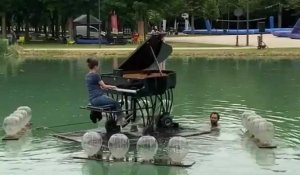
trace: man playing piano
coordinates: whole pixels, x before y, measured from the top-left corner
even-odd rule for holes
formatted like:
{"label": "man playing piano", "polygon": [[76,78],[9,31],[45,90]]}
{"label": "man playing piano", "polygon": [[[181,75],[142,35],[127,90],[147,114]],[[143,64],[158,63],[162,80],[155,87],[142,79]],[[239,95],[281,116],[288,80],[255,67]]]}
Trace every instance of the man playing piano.
{"label": "man playing piano", "polygon": [[99,69],[99,65],[98,61],[92,58],[88,58],[87,61],[88,66],[89,70],[85,77],[86,84],[88,91],[90,104],[95,107],[107,106],[111,106],[111,110],[116,111],[120,111],[120,112],[117,113],[118,121],[117,120],[117,125],[125,125],[127,122],[124,117],[124,116],[123,112],[121,112],[121,106],[118,102],[111,98],[106,95],[105,95],[104,91],[107,90],[112,89],[116,89],[116,86],[107,85],[106,83],[101,80],[101,76],[98,73]]}

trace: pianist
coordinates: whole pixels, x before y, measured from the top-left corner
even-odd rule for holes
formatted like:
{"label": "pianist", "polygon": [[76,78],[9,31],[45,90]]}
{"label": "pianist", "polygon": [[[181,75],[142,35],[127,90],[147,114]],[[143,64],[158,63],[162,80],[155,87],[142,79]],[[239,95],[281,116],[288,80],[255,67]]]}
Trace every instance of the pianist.
{"label": "pianist", "polygon": [[[88,66],[89,70],[85,77],[86,84],[88,91],[89,97],[89,101],[91,105],[96,107],[107,106],[107,105],[111,106],[111,110],[116,111],[121,111],[121,107],[119,103],[113,99],[104,94],[104,91],[110,89],[114,89],[117,87],[109,85],[108,85],[104,83],[101,79],[101,77],[98,73],[99,70],[98,61],[92,58],[88,58],[87,61]],[[118,115],[118,119],[117,124],[120,125],[125,125],[126,121],[122,112],[120,112],[116,115]]]}

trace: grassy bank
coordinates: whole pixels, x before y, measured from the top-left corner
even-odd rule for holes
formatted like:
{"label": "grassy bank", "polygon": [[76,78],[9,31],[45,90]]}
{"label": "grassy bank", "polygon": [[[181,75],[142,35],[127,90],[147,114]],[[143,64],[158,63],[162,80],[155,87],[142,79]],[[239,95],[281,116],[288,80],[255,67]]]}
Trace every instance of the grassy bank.
{"label": "grassy bank", "polygon": [[[222,45],[199,43],[170,42],[168,43],[173,46],[173,51],[172,56],[180,58],[184,57],[207,58],[252,58],[275,59],[300,59],[300,48],[282,48],[258,50],[255,48],[251,48],[241,47],[237,48],[230,46],[226,45]],[[138,45],[129,44],[125,45],[101,45],[101,47],[98,45],[76,45],[78,44],[71,45],[52,43],[40,43],[31,43],[20,46],[15,47],[18,53],[21,58],[38,58],[42,59],[47,58],[55,59],[70,58],[84,58],[93,56],[100,57],[128,57]]]}
{"label": "grassy bank", "polygon": [[[71,45],[63,44],[51,43],[47,43],[31,42],[31,43],[20,46],[26,49],[43,48],[51,48],[49,49],[58,48],[81,48],[79,49],[94,48],[94,49],[101,48],[107,49],[114,48],[135,48],[139,46],[135,44],[117,45],[101,45],[99,48],[99,45],[95,44],[77,44]],[[173,47],[228,47],[229,45],[214,44],[198,43],[194,43],[176,42],[166,42],[169,44]]]}
{"label": "grassy bank", "polygon": [[[300,59],[300,48],[282,48],[259,50],[252,48],[227,49],[223,48],[209,48],[205,49],[201,48],[193,48],[191,51],[190,48],[174,48],[172,55],[172,57],[181,58],[193,57],[194,58],[218,58],[223,59],[228,58],[232,58],[236,59],[240,58],[247,59]],[[91,50],[87,49],[76,49],[68,50],[70,49],[58,50],[46,50],[48,49],[37,50],[18,48],[19,56],[23,58],[34,58],[43,59],[47,58],[54,59],[83,58],[95,56],[96,57],[114,58],[119,57],[128,57],[131,52],[135,49],[128,49],[118,50],[116,47],[114,50],[104,49],[95,49]]]}
{"label": "grassy bank", "polygon": [[200,50],[190,51],[186,50],[174,51],[173,56],[178,57],[187,57],[208,58],[218,58],[223,59],[227,58],[240,59],[238,58],[247,59],[296,59],[300,59],[300,49],[298,48],[273,48],[269,49],[259,50],[255,48],[246,49],[225,49],[219,48],[221,49],[213,50]]}

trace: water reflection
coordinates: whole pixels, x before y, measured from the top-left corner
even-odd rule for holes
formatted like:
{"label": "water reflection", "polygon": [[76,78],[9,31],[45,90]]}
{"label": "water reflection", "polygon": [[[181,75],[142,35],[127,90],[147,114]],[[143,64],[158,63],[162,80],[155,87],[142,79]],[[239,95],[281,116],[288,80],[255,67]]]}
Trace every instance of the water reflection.
{"label": "water reflection", "polygon": [[91,161],[87,161],[83,163],[82,168],[82,175],[97,175],[101,174],[106,175],[188,175],[188,173],[187,169],[178,167],[164,166],[157,166],[145,164],[136,163],[120,162],[112,162],[114,163]]}
{"label": "water reflection", "polygon": [[19,72],[23,72],[23,71],[20,67],[24,61],[25,60],[23,60],[19,58],[3,57],[1,58],[0,56],[0,81],[2,77],[6,78],[10,76],[17,76]]}
{"label": "water reflection", "polygon": [[83,163],[82,168],[82,175],[100,175],[98,174],[102,175],[107,174],[107,167],[104,167],[103,163],[102,162],[92,161],[85,161],[87,162]]}
{"label": "water reflection", "polygon": [[256,161],[257,165],[264,166],[270,166],[275,165],[276,161],[276,157],[275,153],[273,149],[266,149],[258,148],[256,144],[254,143],[252,139],[245,135],[244,134],[241,141],[242,145],[242,146],[251,156]]}

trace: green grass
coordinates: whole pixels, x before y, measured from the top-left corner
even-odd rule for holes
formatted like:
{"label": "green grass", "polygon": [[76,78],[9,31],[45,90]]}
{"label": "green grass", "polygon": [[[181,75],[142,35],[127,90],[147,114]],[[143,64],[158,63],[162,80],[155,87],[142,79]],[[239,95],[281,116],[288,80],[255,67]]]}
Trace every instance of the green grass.
{"label": "green grass", "polygon": [[298,48],[276,48],[259,50],[254,48],[252,49],[223,49],[221,48],[217,50],[207,50],[209,49],[190,51],[186,50],[176,51],[174,52],[173,56],[181,58],[184,57],[205,58],[228,58],[239,59],[243,58],[252,59],[263,59],[270,60],[277,59],[275,60],[288,59],[300,59],[300,49]]}
{"label": "green grass", "polygon": [[[254,48],[248,49],[224,49],[221,48],[217,49],[185,50],[174,50],[171,57],[182,58],[198,58],[221,59],[258,59],[271,60],[294,59],[300,59],[300,48],[280,48],[272,49],[258,50]],[[21,58],[42,59],[48,58],[55,59],[85,58],[89,56],[92,56],[104,58],[112,58],[120,57],[124,58],[129,56],[132,51],[127,50],[127,51],[122,50],[118,51],[110,50],[92,50],[90,51],[74,50],[71,52],[64,50],[39,51],[18,49],[18,53]]]}

